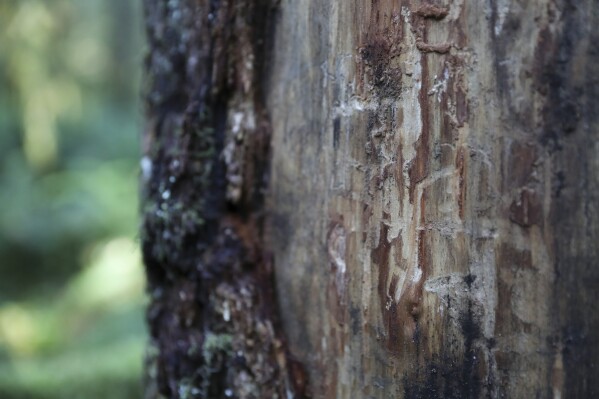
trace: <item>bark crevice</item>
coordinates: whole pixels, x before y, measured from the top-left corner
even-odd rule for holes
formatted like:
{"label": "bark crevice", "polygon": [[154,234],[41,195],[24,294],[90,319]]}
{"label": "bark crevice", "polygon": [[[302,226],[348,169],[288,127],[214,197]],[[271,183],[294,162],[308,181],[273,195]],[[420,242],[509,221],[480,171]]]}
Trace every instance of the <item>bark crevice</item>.
{"label": "bark crevice", "polygon": [[302,366],[290,357],[280,329],[274,292],[273,260],[264,238],[264,193],[267,188],[271,128],[265,106],[262,80],[268,54],[267,43],[275,9],[270,1],[239,1],[145,0],[147,32],[150,49],[146,63],[146,93],[147,129],[144,136],[142,207],[143,212],[142,245],[151,301],[147,313],[151,336],[147,365],[147,398],[265,398],[302,397],[305,383]]}

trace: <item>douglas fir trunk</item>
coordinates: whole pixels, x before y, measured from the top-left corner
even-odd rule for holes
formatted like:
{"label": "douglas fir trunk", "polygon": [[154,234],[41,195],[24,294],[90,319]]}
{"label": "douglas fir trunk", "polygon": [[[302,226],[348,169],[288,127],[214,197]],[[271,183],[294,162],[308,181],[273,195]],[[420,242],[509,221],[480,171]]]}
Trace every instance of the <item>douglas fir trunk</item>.
{"label": "douglas fir trunk", "polygon": [[147,398],[524,398],[589,398],[599,395],[599,42],[599,3],[592,0],[466,0],[444,1],[372,0],[144,0],[149,48],[146,64],[147,127],[144,136],[142,242],[151,302],[147,315],[152,339],[147,362]]}

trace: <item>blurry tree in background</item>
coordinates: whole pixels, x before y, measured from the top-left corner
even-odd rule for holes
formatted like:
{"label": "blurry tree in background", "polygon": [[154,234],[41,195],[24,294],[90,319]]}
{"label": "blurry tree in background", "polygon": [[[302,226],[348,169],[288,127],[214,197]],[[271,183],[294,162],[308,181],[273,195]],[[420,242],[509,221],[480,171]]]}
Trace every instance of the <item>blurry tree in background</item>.
{"label": "blurry tree in background", "polygon": [[145,338],[142,307],[143,280],[136,240],[139,115],[139,72],[143,47],[139,2],[118,0],[5,0],[0,3],[0,390],[1,398],[56,398],[61,397],[114,398],[138,396],[142,349]]}

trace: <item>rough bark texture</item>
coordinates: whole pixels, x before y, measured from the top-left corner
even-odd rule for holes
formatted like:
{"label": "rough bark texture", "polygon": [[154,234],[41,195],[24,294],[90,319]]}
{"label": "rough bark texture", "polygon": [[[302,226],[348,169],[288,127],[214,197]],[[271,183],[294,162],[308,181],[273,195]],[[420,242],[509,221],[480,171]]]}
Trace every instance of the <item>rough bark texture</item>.
{"label": "rough bark texture", "polygon": [[147,398],[282,398],[289,394],[302,395],[302,368],[288,357],[278,329],[272,277],[272,256],[263,245],[264,193],[269,157],[270,125],[264,108],[263,91],[257,83],[262,82],[266,56],[266,40],[272,8],[268,1],[243,1],[145,0],[145,9],[150,50],[146,64],[147,130],[144,135],[142,244],[151,301],[148,312],[151,340],[147,363],[148,377]]}
{"label": "rough bark texture", "polygon": [[[599,200],[599,32],[599,4],[593,0],[369,1],[281,0],[277,6],[250,0],[145,0],[151,51],[148,61],[148,129],[146,137],[143,244],[152,297],[149,318],[155,352],[149,359],[150,397],[222,397],[301,397],[307,380],[307,394],[321,398],[560,398],[585,398],[599,395]],[[278,328],[279,317],[289,346],[285,346]]]}

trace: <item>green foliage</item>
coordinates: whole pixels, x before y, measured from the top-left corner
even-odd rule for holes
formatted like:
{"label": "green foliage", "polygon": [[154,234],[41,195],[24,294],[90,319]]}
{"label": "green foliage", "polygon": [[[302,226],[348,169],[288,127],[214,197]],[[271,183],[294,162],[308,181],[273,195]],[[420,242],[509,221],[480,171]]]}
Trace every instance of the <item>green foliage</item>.
{"label": "green foliage", "polygon": [[15,281],[0,278],[0,300],[29,294],[62,282],[82,264],[75,254],[83,252],[90,243],[115,235],[134,235],[136,228],[136,193],[139,117],[138,91],[141,60],[141,22],[134,18],[140,11],[137,3],[129,1],[24,0],[3,2],[0,6],[0,100],[0,173],[0,246],[1,272],[13,276]]}
{"label": "green foliage", "polygon": [[62,354],[54,358],[30,361],[23,361],[11,366],[4,365],[0,367],[0,397],[13,399],[28,398],[34,399],[75,398],[95,398],[128,399],[141,397],[141,381],[139,377],[139,373],[143,343],[137,340],[122,340],[116,344],[88,350]]}
{"label": "green foliage", "polygon": [[143,46],[140,2],[131,0],[6,0],[0,2],[0,174],[0,345],[0,398],[87,398],[132,398],[141,396],[142,353],[146,336],[143,319],[143,273],[136,241],[138,195],[137,190],[141,109],[139,98]]}

